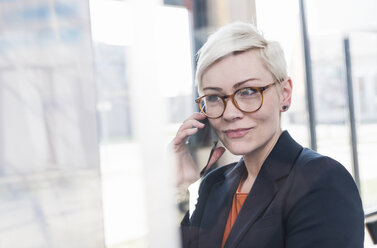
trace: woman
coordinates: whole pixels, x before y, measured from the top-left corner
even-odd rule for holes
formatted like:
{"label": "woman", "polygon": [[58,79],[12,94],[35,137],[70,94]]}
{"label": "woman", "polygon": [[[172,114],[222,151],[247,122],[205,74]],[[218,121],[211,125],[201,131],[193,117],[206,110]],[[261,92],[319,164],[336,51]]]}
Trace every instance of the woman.
{"label": "woman", "polygon": [[291,103],[292,81],[287,75],[284,55],[279,45],[275,42],[265,40],[252,25],[243,23],[233,23],[222,28],[212,35],[199,52],[196,75],[200,96],[197,101],[202,112],[191,115],[182,125],[173,142],[176,154],[188,174],[193,178],[193,162],[185,143],[185,139],[205,126],[200,121],[207,118],[220,140],[231,153],[243,156],[239,162],[218,168],[204,177],[199,188],[199,195],[195,210],[192,215],[186,214],[181,224],[183,247],[265,247],[272,248],[285,247],[289,248],[298,247],[328,248],[345,247],[363,247],[364,233],[364,214],[358,190],[351,176],[345,168],[335,160],[321,155],[296,143],[287,132],[281,130],[281,113],[287,111]]}

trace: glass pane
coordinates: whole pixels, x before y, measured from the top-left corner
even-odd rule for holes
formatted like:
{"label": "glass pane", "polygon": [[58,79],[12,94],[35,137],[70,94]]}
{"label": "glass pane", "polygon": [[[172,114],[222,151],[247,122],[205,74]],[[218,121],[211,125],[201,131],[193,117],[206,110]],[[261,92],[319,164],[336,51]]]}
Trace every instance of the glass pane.
{"label": "glass pane", "polygon": [[[377,57],[376,34],[368,31],[375,28],[374,16],[377,6],[376,2],[362,1],[357,2],[351,1],[329,1],[320,0],[316,1],[307,1],[307,12],[313,63],[313,69],[314,91],[316,103],[316,115],[318,123],[317,129],[318,139],[318,150],[335,158],[345,165],[349,171],[353,173],[352,154],[348,110],[348,102],[343,41],[346,36],[350,38],[351,65],[356,125],[358,160],[361,185],[361,190],[365,211],[368,212],[377,208],[377,195],[375,191],[377,183],[377,173],[373,164],[373,152],[377,146],[377,142],[375,130],[376,120],[376,92],[377,68],[376,63]],[[337,18],[334,19],[334,9],[338,9],[341,4],[341,10],[337,11]],[[352,21],[348,16],[353,16]]]}
{"label": "glass pane", "polygon": [[[268,39],[275,40],[280,43],[284,51],[288,69],[288,75],[292,78],[293,88],[292,103],[289,111],[282,114],[282,128],[288,130],[294,139],[304,146],[308,147],[310,143],[308,118],[306,102],[305,79],[301,39],[301,31],[297,15],[299,6],[297,1],[272,1],[260,0],[256,2],[257,20],[258,28],[260,28]],[[279,25],[276,25],[275,20],[279,20]],[[274,4],[274,8],[269,7]]]}
{"label": "glass pane", "polygon": [[337,160],[341,163],[353,174],[352,160],[348,116],[347,87],[345,75],[345,67],[343,47],[343,40],[341,36],[336,34],[326,34],[324,35],[311,35],[311,42],[313,82],[317,127],[316,126],[318,150],[322,154],[327,155]]}
{"label": "glass pane", "polygon": [[46,248],[64,247],[101,248],[104,242],[102,202],[95,105],[95,85],[93,77],[91,43],[88,4],[85,0],[61,0],[56,1],[44,0],[21,0],[17,1],[0,1],[0,183],[1,187],[0,202],[0,247],[23,248],[37,247]]}
{"label": "glass pane", "polygon": [[[361,195],[365,212],[366,213],[377,209],[377,200],[376,190],[377,182],[376,171],[373,165],[373,154],[377,146],[377,141],[375,132],[376,116],[375,106],[376,96],[376,35],[367,30],[375,30],[376,24],[375,20],[376,2],[366,1],[347,1],[305,0],[307,19],[312,57],[313,82],[317,123],[317,140],[319,151],[336,159],[340,162],[354,175],[350,126],[348,107],[348,98],[345,63],[344,39],[350,36],[353,90],[356,121],[357,150]],[[372,247],[371,236],[365,231],[365,247]]]}
{"label": "glass pane", "polygon": [[180,123],[192,113],[194,107],[192,92],[192,58],[189,16],[187,8],[163,6],[157,1],[141,2],[123,1],[109,1],[93,0],[90,4],[91,8],[92,28],[95,59],[95,74],[97,83],[98,109],[100,128],[101,169],[103,184],[104,223],[106,247],[178,247],[178,224],[180,220],[174,202],[172,175],[173,170],[162,158],[162,154],[166,153],[168,142],[173,138]]}
{"label": "glass pane", "polygon": [[357,126],[358,150],[359,165],[361,185],[364,206],[367,212],[377,209],[377,170],[375,163],[374,154],[377,148],[377,60],[377,36],[375,33],[361,32],[359,33],[352,33],[350,37],[350,42],[352,62],[353,82],[353,87],[355,95],[355,107]]}

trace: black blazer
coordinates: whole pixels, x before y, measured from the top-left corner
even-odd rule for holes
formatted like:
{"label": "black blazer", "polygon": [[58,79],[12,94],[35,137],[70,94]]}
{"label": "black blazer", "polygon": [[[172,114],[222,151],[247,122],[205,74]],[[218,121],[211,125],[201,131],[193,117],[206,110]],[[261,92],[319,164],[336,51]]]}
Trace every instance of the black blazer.
{"label": "black blazer", "polygon": [[[339,162],[298,145],[285,130],[282,134],[261,168],[226,242],[225,247],[250,248],[350,248],[356,248],[363,247],[364,239],[364,215],[361,201],[358,190],[353,179],[346,169]],[[246,169],[242,158],[239,162],[221,167],[208,174],[202,181],[199,190],[199,195],[195,210],[190,219],[187,212],[181,223],[181,227],[183,247],[201,247],[205,248],[220,247],[227,219],[232,203],[233,197],[242,176]]]}

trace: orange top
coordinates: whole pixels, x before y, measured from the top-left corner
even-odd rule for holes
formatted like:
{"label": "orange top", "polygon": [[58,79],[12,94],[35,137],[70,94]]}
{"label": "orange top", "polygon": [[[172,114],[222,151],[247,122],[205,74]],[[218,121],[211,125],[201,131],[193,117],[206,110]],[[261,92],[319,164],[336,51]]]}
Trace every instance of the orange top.
{"label": "orange top", "polygon": [[223,248],[231,230],[242,207],[248,195],[248,193],[241,193],[240,190],[243,180],[241,180],[236,192],[234,195],[231,209],[229,213],[223,236],[223,238],[221,248]]}

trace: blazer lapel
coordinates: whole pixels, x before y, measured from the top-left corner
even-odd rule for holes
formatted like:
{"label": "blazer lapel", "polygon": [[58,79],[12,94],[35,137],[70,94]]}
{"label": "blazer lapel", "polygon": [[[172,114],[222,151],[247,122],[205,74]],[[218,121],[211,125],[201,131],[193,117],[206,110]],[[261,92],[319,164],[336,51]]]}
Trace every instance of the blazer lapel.
{"label": "blazer lapel", "polygon": [[278,188],[273,179],[268,173],[265,168],[262,167],[246,200],[242,208],[230,233],[226,242],[225,247],[234,247],[228,245],[233,244],[237,244],[238,242],[243,236],[247,230],[249,230],[256,220],[262,215],[264,211],[269,205],[278,191]]}
{"label": "blazer lapel", "polygon": [[207,203],[204,209],[203,217],[200,225],[201,229],[199,236],[199,247],[220,247],[222,240],[225,227],[228,216],[232,203],[233,197],[240,181],[242,175],[246,170],[242,158],[235,167],[229,172],[225,174],[225,180],[215,183],[212,187],[208,195]]}

